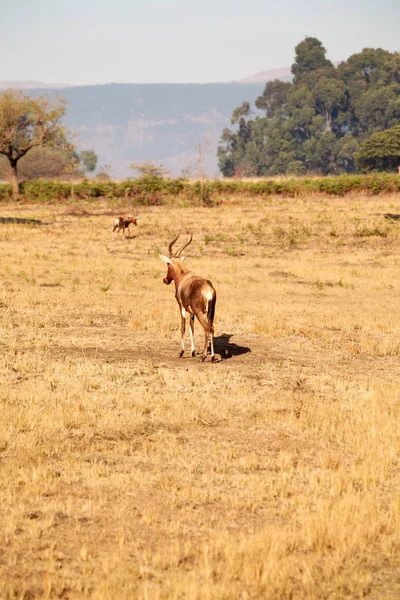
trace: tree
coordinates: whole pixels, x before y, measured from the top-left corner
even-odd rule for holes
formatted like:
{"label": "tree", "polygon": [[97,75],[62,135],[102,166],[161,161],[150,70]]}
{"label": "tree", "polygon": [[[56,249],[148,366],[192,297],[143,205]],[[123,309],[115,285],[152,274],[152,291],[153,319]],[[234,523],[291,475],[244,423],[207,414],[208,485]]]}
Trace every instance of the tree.
{"label": "tree", "polygon": [[321,115],[325,120],[326,131],[333,131],[336,127],[336,120],[340,110],[346,105],[346,88],[344,83],[337,74],[335,69],[319,70],[311,76],[311,89],[317,114]]}
{"label": "tree", "polygon": [[355,154],[358,148],[358,143],[357,139],[350,134],[347,134],[338,141],[337,148],[337,155],[336,160],[339,170],[339,172],[352,173],[356,171]]}
{"label": "tree", "polygon": [[314,136],[304,143],[304,147],[306,162],[309,171],[325,175],[338,172],[336,162],[336,136],[330,131],[328,132],[324,132],[319,136]]}
{"label": "tree", "polygon": [[373,133],[395,126],[400,122],[400,53],[391,53],[382,49],[365,48],[360,53],[350,56],[348,60],[343,62],[338,66],[337,71],[346,86],[346,92],[349,100],[346,117],[343,121],[345,128],[355,136],[360,137],[361,141]]}
{"label": "tree", "polygon": [[140,173],[140,175],[145,176],[162,177],[166,176],[170,174],[170,170],[166,168],[161,164],[159,165],[150,161],[145,162],[141,162],[133,163],[128,167]]}
{"label": "tree", "polygon": [[195,145],[196,154],[196,158],[192,161],[189,162],[188,166],[181,170],[182,176],[185,178],[192,178],[197,180],[201,182],[201,186],[203,186],[204,179],[208,178],[205,165],[206,159],[206,154],[210,147],[210,141],[206,139],[203,143],[199,142],[199,143]]}
{"label": "tree", "polygon": [[250,103],[247,101],[243,101],[241,106],[234,109],[231,119],[231,124],[238,124],[243,117],[248,117],[251,111],[250,108]]}
{"label": "tree", "polygon": [[292,65],[291,70],[294,76],[294,83],[298,83],[304,75],[310,73],[319,69],[329,67],[333,68],[333,64],[326,57],[326,51],[321,42],[316,38],[310,37],[306,37],[301,43],[296,46],[295,51],[296,55],[294,64]]}
{"label": "tree", "polygon": [[[44,147],[45,148],[34,148],[21,159],[18,165],[18,174],[20,179],[27,180],[42,178],[55,178],[62,177],[65,173],[71,161],[71,153],[61,149]],[[0,159],[0,178],[9,179],[11,172],[9,163],[3,155]],[[78,171],[73,174],[79,174],[79,169]]]}
{"label": "tree", "polygon": [[66,129],[62,126],[61,121],[65,113],[65,103],[61,100],[52,100],[47,97],[41,97],[34,99],[18,91],[8,90],[0,95],[0,154],[4,155],[8,161],[10,167],[13,190],[13,196],[18,197],[19,190],[17,164],[28,152],[34,148],[46,147],[67,148],[68,146]]}
{"label": "tree", "polygon": [[385,171],[397,171],[400,166],[400,125],[384,131],[374,134],[363,143],[355,154],[355,158],[358,165],[364,170],[368,171],[372,170]]}
{"label": "tree", "polygon": [[399,84],[400,63],[400,53],[394,53],[381,49],[365,48],[359,53],[351,55],[348,60],[343,62],[337,67],[343,80],[347,82],[352,88],[352,95],[355,96],[354,84],[364,84],[362,85],[357,85],[358,89],[362,90],[369,86],[376,87],[391,85],[395,83]]}
{"label": "tree", "polygon": [[286,107],[288,95],[293,86],[290,82],[283,82],[279,80],[274,80],[267,83],[262,96],[258,97],[255,102],[256,107],[260,110],[265,110],[267,118],[272,118],[284,115]]}
{"label": "tree", "polygon": [[219,168],[222,173],[225,177],[233,177],[235,174],[235,170],[236,158],[233,153],[233,145],[235,134],[228,128],[224,128],[221,137],[220,144],[217,151],[218,163]]}
{"label": "tree", "polygon": [[222,146],[218,150],[219,167],[225,176],[247,176],[254,173],[246,157],[247,144],[250,142],[252,137],[251,128],[252,121],[245,118],[249,113],[249,102],[243,102],[241,106],[235,109],[232,114],[231,123],[237,125],[238,129],[237,133],[233,133],[227,128],[224,129],[221,140]]}
{"label": "tree", "polygon": [[96,168],[98,160],[98,158],[95,152],[91,149],[92,150],[84,150],[80,152],[80,160],[85,170],[85,171],[90,173],[94,171]]}

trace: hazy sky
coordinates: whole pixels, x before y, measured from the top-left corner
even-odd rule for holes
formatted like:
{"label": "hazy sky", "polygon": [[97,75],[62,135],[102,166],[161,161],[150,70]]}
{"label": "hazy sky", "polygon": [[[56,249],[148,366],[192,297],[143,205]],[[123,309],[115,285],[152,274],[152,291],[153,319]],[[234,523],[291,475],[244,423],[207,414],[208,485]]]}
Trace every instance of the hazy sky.
{"label": "hazy sky", "polygon": [[142,0],[0,0],[0,81],[34,80],[53,83],[88,84],[115,82],[207,82],[236,80],[262,70],[292,65],[295,47],[306,36],[316,37],[323,43],[331,60],[340,61],[366,47],[380,47],[392,51],[400,51],[400,0]]}

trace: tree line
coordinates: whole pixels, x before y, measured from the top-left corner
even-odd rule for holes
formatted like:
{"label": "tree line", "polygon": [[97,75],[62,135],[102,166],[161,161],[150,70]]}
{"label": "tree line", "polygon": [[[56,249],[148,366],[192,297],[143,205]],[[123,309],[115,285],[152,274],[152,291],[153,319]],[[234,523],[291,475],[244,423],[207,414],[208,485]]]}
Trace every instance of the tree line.
{"label": "tree line", "polygon": [[326,57],[326,50],[318,39],[307,36],[295,49],[295,61],[292,67],[293,82],[271,81],[266,84],[263,94],[256,99],[254,110],[247,101],[233,111],[231,123],[234,127],[224,129],[218,150],[219,167],[224,176],[232,177],[288,175],[353,173],[371,170],[395,170],[400,164],[400,54],[378,49],[367,48],[336,66]]}

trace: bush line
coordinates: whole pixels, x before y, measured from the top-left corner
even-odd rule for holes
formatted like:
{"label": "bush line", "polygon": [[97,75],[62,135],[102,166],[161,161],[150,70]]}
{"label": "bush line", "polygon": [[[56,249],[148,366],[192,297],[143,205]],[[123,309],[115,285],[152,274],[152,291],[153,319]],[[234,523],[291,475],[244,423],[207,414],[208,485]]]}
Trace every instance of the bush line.
{"label": "bush line", "polygon": [[[279,195],[293,197],[319,193],[331,196],[343,196],[356,192],[371,194],[378,194],[400,192],[400,178],[399,174],[379,173],[363,175],[347,175],[276,180],[271,179],[255,181],[231,180],[211,180],[191,182],[181,178],[169,179],[147,176],[134,180],[130,179],[120,182],[99,182],[86,180],[76,183],[42,179],[27,181],[21,184],[20,189],[21,199],[36,202],[45,202],[79,200],[90,200],[99,198],[120,199],[131,199],[138,204],[162,204],[164,196],[183,196],[206,203],[224,195],[238,195],[261,196]],[[0,201],[10,201],[12,197],[11,184],[0,184]]]}

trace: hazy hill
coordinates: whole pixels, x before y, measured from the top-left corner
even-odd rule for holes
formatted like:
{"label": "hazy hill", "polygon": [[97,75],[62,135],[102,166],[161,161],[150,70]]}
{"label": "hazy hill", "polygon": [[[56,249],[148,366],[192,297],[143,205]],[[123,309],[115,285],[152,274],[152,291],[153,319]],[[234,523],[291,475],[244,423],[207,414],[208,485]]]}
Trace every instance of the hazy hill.
{"label": "hazy hill", "polygon": [[[75,143],[79,149],[93,148],[99,156],[99,165],[111,164],[113,177],[122,178],[133,174],[128,167],[131,162],[145,160],[163,163],[177,176],[195,157],[195,146],[200,142],[206,154],[206,169],[209,176],[219,175],[216,156],[217,147],[223,128],[228,126],[233,109],[246,100],[252,103],[263,90],[264,82],[250,83],[172,84],[115,84],[68,87],[61,89],[24,86],[31,94],[38,95],[46,93],[61,95],[67,102],[66,125],[76,133]],[[10,82],[14,88],[24,87],[16,82]]]}
{"label": "hazy hill", "polygon": [[[206,163],[208,175],[213,176],[218,173],[216,150],[223,128],[228,126],[233,109],[246,100],[253,102],[262,91],[263,83],[251,84],[227,83],[223,84],[115,84],[72,87],[56,91],[67,100],[66,125],[77,133],[76,145],[81,148],[93,148],[99,156],[99,164],[111,164],[113,177],[124,177],[133,173],[128,169],[129,162],[144,160],[164,163],[177,176],[181,171],[195,157],[195,146],[200,142],[206,151]],[[43,89],[36,92],[43,93]]]}

